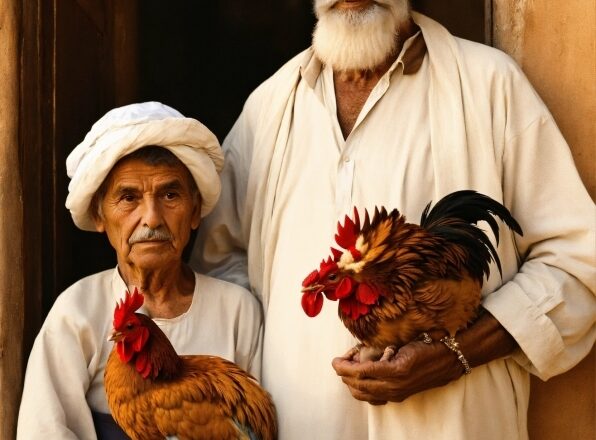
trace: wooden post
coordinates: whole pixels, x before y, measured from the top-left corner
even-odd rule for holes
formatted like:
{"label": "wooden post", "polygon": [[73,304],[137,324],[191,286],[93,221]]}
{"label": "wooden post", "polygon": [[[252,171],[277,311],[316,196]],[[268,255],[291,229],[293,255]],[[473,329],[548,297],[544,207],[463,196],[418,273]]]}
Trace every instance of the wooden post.
{"label": "wooden post", "polygon": [[0,4],[0,89],[0,265],[0,397],[2,401],[0,408],[0,439],[10,439],[15,437],[16,429],[16,420],[22,380],[22,357],[21,346],[24,322],[24,308],[23,304],[24,284],[22,255],[23,237],[22,212],[23,208],[19,160],[19,67],[20,0],[3,0]]}
{"label": "wooden post", "polygon": [[[595,85],[596,58],[595,53],[596,31],[595,25],[596,13],[593,2],[582,0],[569,0],[562,2],[554,2],[550,0],[493,0],[493,44],[513,56],[520,65],[552,113],[569,145],[580,174],[592,197],[596,199],[596,179],[594,155],[594,140],[596,136],[596,89]],[[596,431],[595,412],[595,374],[596,356],[593,349],[591,354],[572,370],[545,383],[536,378],[532,379],[531,397],[529,415],[530,438],[544,440],[593,438]]]}

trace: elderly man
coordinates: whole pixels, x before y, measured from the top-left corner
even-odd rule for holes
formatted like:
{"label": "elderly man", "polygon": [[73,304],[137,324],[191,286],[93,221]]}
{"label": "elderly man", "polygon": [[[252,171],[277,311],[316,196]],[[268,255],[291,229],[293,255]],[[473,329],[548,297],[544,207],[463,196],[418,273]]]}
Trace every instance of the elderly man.
{"label": "elderly man", "polygon": [[137,287],[144,293],[145,303],[141,311],[151,317],[166,334],[179,354],[213,354],[232,360],[256,376],[260,374],[260,355],[261,310],[257,300],[241,287],[195,273],[182,260],[182,254],[192,231],[216,204],[220,191],[219,173],[223,165],[223,156],[216,137],[199,121],[184,117],[174,109],[155,102],[148,102],[114,109],[101,118],[66,160],[71,180],[66,206],[70,209],[75,224],[82,229],[105,232],[117,255],[118,267],[85,278],[71,286],[57,298],[36,340],[28,363],[18,425],[18,439],[93,439],[113,437],[98,435],[111,427],[103,381],[106,362],[113,345],[108,339],[115,304],[125,291]]}
{"label": "elderly man", "polygon": [[[570,368],[589,352],[595,338],[594,209],[575,168],[569,151],[551,116],[518,67],[506,55],[492,48],[456,38],[434,21],[410,11],[407,0],[315,0],[317,20],[312,47],[292,59],[249,97],[243,111],[224,143],[226,154],[222,200],[199,233],[200,241],[192,261],[229,280],[249,285],[262,301],[265,313],[262,380],[277,402],[281,439],[527,439],[526,419],[529,393],[529,371],[545,379]],[[440,342],[406,344],[391,361],[359,363],[336,357],[355,343],[330,306],[315,319],[306,318],[300,306],[301,281],[329,250],[337,221],[353,209],[396,208],[414,221],[428,202],[460,189],[474,189],[506,204],[525,231],[520,238],[503,229],[498,250],[503,266],[503,277],[494,269],[484,287],[484,316],[456,337],[472,371],[468,375],[458,357]]]}

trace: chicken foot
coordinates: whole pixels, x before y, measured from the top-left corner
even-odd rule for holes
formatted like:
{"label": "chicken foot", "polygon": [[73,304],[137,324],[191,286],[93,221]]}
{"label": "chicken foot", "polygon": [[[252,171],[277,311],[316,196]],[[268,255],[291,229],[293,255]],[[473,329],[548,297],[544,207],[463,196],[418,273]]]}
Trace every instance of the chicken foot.
{"label": "chicken foot", "polygon": [[[368,360],[377,361],[390,361],[395,355],[398,349],[397,345],[388,345],[381,353],[380,349],[367,346],[362,343],[358,343],[347,352],[343,357],[356,362],[363,362]],[[431,344],[433,340],[427,332],[421,333],[417,339],[422,341],[427,344]]]}
{"label": "chicken foot", "polygon": [[343,357],[347,359],[355,362],[376,361],[383,359],[387,360],[395,353],[396,347],[392,346],[394,351],[391,355],[385,356],[386,349],[383,351],[377,348],[371,347],[366,345],[362,343],[359,343],[348,351]]}

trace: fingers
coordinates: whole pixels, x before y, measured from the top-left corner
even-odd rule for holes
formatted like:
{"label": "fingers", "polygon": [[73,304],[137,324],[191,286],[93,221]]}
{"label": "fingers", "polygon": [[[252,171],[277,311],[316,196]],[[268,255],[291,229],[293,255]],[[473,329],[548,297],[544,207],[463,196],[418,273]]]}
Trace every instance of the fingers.
{"label": "fingers", "polygon": [[376,401],[367,400],[371,405],[378,406],[385,405],[389,402],[385,401]]}
{"label": "fingers", "polygon": [[400,393],[395,390],[391,383],[383,380],[371,379],[361,379],[350,377],[342,377],[342,381],[348,388],[353,397],[358,400],[368,402],[374,405],[385,405],[389,400],[394,401],[401,401],[404,397],[400,396]]}
{"label": "fingers", "polygon": [[332,366],[355,399],[373,404],[383,404],[388,401],[401,402],[411,395],[434,386],[439,386],[449,381],[438,380],[433,361],[434,357],[429,355],[444,349],[439,343],[430,345],[422,342],[415,342],[401,348],[391,360],[356,362],[341,356],[332,360]]}
{"label": "fingers", "polygon": [[359,363],[356,362],[350,358],[341,356],[343,357],[337,357],[332,360],[332,366],[336,372],[340,376],[353,376],[357,374],[358,368]]}
{"label": "fingers", "polygon": [[332,366],[338,375],[344,377],[348,377],[363,378],[368,377],[373,368],[374,362],[368,361],[361,363],[351,359],[342,357],[338,357],[332,360]]}
{"label": "fingers", "polygon": [[403,360],[396,357],[387,361],[371,361],[359,362],[342,357],[338,357],[332,360],[332,366],[338,375],[344,377],[352,377],[360,379],[375,378],[381,378],[394,377],[403,367]]}
{"label": "fingers", "polygon": [[368,402],[374,405],[383,405],[390,401],[402,401],[406,396],[401,396],[396,390],[392,383],[395,378],[395,372],[391,366],[389,361],[379,361],[375,362],[371,361],[360,363],[349,360],[339,356],[332,361],[332,365],[336,372],[341,378],[343,382],[348,388],[353,397],[358,400]]}
{"label": "fingers", "polygon": [[363,380],[347,377],[342,377],[343,384],[346,384],[350,392],[355,399],[368,402],[374,405],[382,405],[387,403],[387,400],[383,400],[384,396],[379,394],[379,389],[382,389],[382,385],[378,384],[373,384],[374,380]]}

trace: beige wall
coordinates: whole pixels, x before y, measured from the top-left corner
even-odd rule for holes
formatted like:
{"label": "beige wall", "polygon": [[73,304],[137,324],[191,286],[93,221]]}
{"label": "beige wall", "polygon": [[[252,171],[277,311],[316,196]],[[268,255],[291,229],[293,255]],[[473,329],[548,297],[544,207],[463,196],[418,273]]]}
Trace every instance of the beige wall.
{"label": "beige wall", "polygon": [[596,161],[594,157],[596,133],[596,25],[596,3],[592,0],[567,0],[562,2],[549,0],[494,0],[494,45],[511,54],[520,64],[534,86],[553,114],[570,146],[580,173],[593,198],[596,198]]}
{"label": "beige wall", "polygon": [[20,393],[22,360],[21,345],[23,330],[23,323],[22,234],[22,196],[19,172],[18,151],[19,79],[18,19],[20,2],[13,0],[1,0],[0,5],[0,90],[0,212],[2,216],[0,223],[0,401],[0,439],[12,439],[15,435],[15,423]]}
{"label": "beige wall", "polygon": [[[576,164],[592,198],[596,200],[596,52],[596,6],[594,0],[493,0],[493,43],[513,56],[520,64],[534,86],[553,114],[572,151]],[[593,349],[591,355],[570,372],[544,383],[533,377],[529,421],[530,438],[537,440],[592,439],[596,436],[595,416],[596,357]]]}

